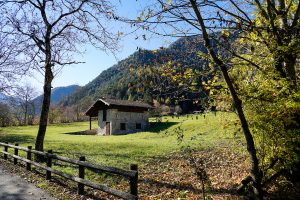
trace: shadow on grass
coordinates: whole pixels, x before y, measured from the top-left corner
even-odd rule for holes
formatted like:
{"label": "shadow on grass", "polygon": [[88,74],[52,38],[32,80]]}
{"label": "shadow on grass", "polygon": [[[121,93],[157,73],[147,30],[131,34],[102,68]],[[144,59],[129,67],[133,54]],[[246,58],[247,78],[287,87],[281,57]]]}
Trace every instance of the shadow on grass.
{"label": "shadow on grass", "polygon": [[0,140],[1,142],[16,143],[22,144],[23,143],[29,143],[34,142],[35,138],[35,137],[28,135],[11,134],[0,134]]}
{"label": "shadow on grass", "polygon": [[176,125],[180,122],[150,122],[150,124],[149,129],[148,127],[145,131],[149,132],[158,133],[161,131],[163,131],[171,127],[172,126]]}
{"label": "shadow on grass", "polygon": [[97,129],[93,129],[91,130],[80,131],[72,132],[63,133],[61,134],[74,135],[96,135],[97,133]]}
{"label": "shadow on grass", "polygon": [[[176,125],[180,122],[150,122],[150,126],[144,131],[155,133],[160,133],[158,132],[162,131],[166,130],[172,126]],[[91,130],[79,131],[73,132],[69,132],[63,133],[61,134],[74,135],[96,135],[97,133],[97,129],[93,129]],[[127,135],[137,133],[140,131],[135,132],[134,130],[133,132],[124,134],[119,134],[122,135]],[[117,136],[119,135],[114,135]]]}

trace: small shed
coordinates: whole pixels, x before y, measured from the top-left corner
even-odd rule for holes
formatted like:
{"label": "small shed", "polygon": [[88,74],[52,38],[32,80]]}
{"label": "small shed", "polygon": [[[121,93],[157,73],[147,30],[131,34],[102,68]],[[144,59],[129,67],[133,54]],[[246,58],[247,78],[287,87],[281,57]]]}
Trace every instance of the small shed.
{"label": "small shed", "polygon": [[86,115],[90,117],[90,119],[93,117],[98,117],[98,129],[97,131],[98,135],[112,135],[125,134],[140,131],[145,129],[149,124],[149,116],[148,111],[153,107],[148,104],[143,102],[135,101],[122,100],[102,98],[99,99],[87,110]]}

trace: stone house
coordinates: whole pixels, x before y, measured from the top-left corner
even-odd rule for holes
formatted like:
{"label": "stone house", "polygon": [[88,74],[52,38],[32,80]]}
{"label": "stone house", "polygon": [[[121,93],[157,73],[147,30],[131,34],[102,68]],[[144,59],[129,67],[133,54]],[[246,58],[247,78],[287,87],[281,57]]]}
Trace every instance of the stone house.
{"label": "stone house", "polygon": [[98,117],[98,129],[97,131],[98,135],[112,135],[125,134],[140,131],[145,129],[149,124],[148,118],[149,120],[148,111],[153,107],[148,104],[142,102],[134,101],[121,100],[101,98],[99,99],[87,110],[86,115],[90,117],[90,119],[93,117]]}

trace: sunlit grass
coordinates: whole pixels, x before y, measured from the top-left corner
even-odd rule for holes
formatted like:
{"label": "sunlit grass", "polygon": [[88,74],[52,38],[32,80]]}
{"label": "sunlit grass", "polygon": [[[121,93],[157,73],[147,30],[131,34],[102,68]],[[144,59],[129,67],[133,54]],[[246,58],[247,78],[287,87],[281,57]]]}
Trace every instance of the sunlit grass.
{"label": "sunlit grass", "polygon": [[[117,136],[72,135],[71,133],[87,130],[89,127],[89,122],[81,122],[66,124],[57,124],[48,126],[45,141],[45,150],[51,149],[57,154],[77,159],[84,154],[87,160],[93,163],[109,165],[128,168],[129,165],[133,163],[143,164],[145,161],[158,156],[162,156],[179,151],[183,148],[188,146],[200,149],[228,145],[232,140],[233,136],[231,128],[224,129],[225,121],[236,120],[235,114],[231,113],[218,112],[216,116],[212,113],[204,115],[194,115],[175,117],[162,117],[162,123],[153,124],[147,131],[132,134]],[[3,142],[7,141],[11,143],[18,143],[22,146],[34,145],[36,135],[39,126],[21,126],[19,127],[10,127],[0,128],[0,141]],[[178,135],[183,132],[183,137],[182,141],[178,141]],[[97,122],[93,121],[93,128],[97,128]],[[155,121],[153,118],[151,121]]]}

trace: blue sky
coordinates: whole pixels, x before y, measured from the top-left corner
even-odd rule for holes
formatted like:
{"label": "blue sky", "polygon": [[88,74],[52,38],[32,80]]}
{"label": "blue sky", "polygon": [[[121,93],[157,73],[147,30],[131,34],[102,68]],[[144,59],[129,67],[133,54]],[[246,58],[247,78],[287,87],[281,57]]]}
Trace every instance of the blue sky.
{"label": "blue sky", "polygon": [[[86,63],[67,66],[57,75],[53,81],[53,87],[65,86],[75,84],[81,85],[82,86],[93,80],[96,77],[104,70],[110,67],[115,64],[120,60],[124,59],[136,51],[137,47],[153,50],[158,48],[162,46],[168,46],[173,39],[168,38],[164,38],[156,36],[152,36],[146,40],[143,40],[141,36],[139,39],[135,39],[137,35],[136,34],[132,34],[122,38],[119,44],[120,46],[119,51],[115,53],[116,57],[111,53],[106,53],[97,49],[90,45],[82,47],[86,49],[86,53],[82,55],[75,55],[75,60],[84,62]],[[143,6],[145,6],[145,1],[127,0],[122,2],[118,6],[118,11],[120,15],[132,17],[136,17],[140,12]],[[37,89],[38,93],[42,93],[43,83],[43,76],[36,72],[34,72],[33,77],[25,79],[24,82],[28,82]],[[114,27],[115,31],[127,32],[130,31],[129,25],[125,24],[115,24]],[[150,37],[148,33],[147,32],[147,37]]]}

